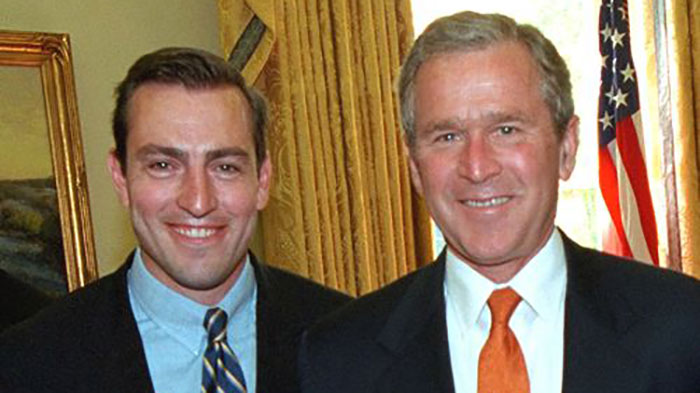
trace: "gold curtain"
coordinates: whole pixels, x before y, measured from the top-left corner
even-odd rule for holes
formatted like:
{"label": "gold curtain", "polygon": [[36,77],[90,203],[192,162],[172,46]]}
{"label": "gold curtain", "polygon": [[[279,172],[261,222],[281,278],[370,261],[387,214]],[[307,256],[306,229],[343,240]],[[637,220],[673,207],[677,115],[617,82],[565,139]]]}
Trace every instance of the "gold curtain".
{"label": "gold curtain", "polygon": [[666,0],[670,85],[673,131],[673,148],[676,177],[676,194],[678,209],[678,225],[681,257],[683,272],[700,278],[700,183],[699,179],[700,157],[698,146],[700,129],[700,0]]}
{"label": "gold curtain", "polygon": [[[260,244],[267,261],[353,295],[368,293],[429,261],[432,255],[430,226],[426,210],[412,191],[403,152],[393,85],[399,65],[413,38],[409,0],[384,1],[318,0],[219,0],[221,39],[225,53],[240,52],[248,59],[243,68],[244,76],[264,91],[270,104],[271,122],[268,131],[268,145],[274,168],[273,186],[270,203],[260,217]],[[264,34],[251,33],[251,22],[264,25]],[[252,46],[246,40],[259,43],[252,54],[240,49]]]}

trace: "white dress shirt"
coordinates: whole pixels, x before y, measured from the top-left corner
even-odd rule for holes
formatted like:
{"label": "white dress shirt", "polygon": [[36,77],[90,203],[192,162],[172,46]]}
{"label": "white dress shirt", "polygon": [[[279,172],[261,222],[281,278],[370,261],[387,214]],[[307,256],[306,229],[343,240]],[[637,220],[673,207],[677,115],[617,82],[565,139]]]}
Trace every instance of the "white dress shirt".
{"label": "white dress shirt", "polygon": [[[203,325],[206,312],[210,307],[198,303],[168,288],[150,274],[143,264],[140,250],[136,251],[133,263],[127,274],[127,281],[131,306],[140,333],[151,378],[155,392],[180,393],[200,392],[203,366],[203,357],[207,344],[207,333]],[[248,392],[255,392],[256,374],[256,309],[257,287],[254,271],[247,256],[241,274],[234,285],[217,306],[225,310],[228,316],[227,331],[227,338],[229,345],[238,357],[244,376]]]}
{"label": "white dress shirt", "polygon": [[479,354],[488,337],[491,324],[491,314],[486,302],[493,290],[507,287],[513,288],[523,299],[517,307],[508,323],[519,342],[525,359],[530,385],[530,391],[538,393],[553,393],[562,391],[564,328],[564,305],[566,285],[566,260],[561,236],[556,228],[544,247],[507,283],[495,284],[455,256],[448,247],[444,287],[449,350],[456,393],[477,393],[477,386]]}

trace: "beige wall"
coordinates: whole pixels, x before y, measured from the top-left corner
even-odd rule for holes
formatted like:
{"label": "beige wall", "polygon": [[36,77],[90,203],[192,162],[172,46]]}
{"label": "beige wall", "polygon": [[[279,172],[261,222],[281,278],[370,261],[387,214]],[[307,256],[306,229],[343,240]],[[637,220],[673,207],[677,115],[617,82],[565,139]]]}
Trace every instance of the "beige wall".
{"label": "beige wall", "polygon": [[134,244],[127,216],[114,195],[105,165],[106,154],[112,146],[110,119],[113,106],[113,90],[131,64],[142,54],[163,46],[193,46],[219,53],[217,9],[215,0],[122,0],[118,1],[94,0],[0,0],[0,29],[68,33],[71,40],[79,110],[84,147],[100,277],[116,269]]}

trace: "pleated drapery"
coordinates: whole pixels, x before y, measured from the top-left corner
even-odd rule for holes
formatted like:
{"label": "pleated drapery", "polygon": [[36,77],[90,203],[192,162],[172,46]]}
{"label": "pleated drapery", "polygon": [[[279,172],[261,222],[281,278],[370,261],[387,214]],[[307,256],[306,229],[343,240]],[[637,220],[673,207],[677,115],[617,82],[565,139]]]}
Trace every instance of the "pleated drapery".
{"label": "pleated drapery", "polygon": [[700,0],[666,0],[665,4],[667,45],[669,72],[669,99],[671,111],[672,137],[672,158],[675,171],[675,196],[677,205],[678,249],[683,272],[700,278],[700,153],[698,142],[700,135]]}
{"label": "pleated drapery", "polygon": [[281,0],[219,0],[222,45],[231,61],[240,63],[245,77],[265,92],[271,111],[271,121],[268,130],[268,146],[274,170],[270,204],[261,215],[259,244],[267,261],[354,295],[367,293],[428,262],[432,254],[429,219],[424,207],[412,191],[400,133],[396,99],[393,88],[401,59],[408,50],[413,37],[409,1]]}
{"label": "pleated drapery", "polygon": [[663,190],[663,202],[656,205],[665,207],[657,212],[657,221],[660,225],[660,253],[666,255],[664,266],[700,278],[700,161],[698,146],[700,127],[700,0],[644,0],[639,2],[630,3],[630,15],[643,15],[643,20],[637,30],[640,36],[644,36],[644,45],[638,49],[647,67],[646,75],[642,75],[640,87],[648,90],[644,100],[647,108],[643,115],[651,131],[650,138],[653,148],[651,173],[655,186]]}

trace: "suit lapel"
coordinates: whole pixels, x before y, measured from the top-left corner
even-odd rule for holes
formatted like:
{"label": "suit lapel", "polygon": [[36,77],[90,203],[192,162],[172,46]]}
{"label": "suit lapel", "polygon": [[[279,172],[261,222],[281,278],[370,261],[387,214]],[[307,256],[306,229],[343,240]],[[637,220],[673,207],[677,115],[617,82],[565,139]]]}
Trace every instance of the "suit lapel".
{"label": "suit lapel", "polygon": [[[133,251],[125,263],[115,274],[112,278],[113,291],[106,291],[111,298],[113,309],[97,310],[95,312],[104,312],[105,317],[109,322],[105,325],[109,328],[102,335],[106,340],[95,349],[95,357],[104,359],[95,362],[94,366],[104,367],[104,369],[95,371],[103,374],[109,380],[105,381],[105,386],[110,386],[114,392],[154,392],[138,327],[134,318],[127,289],[127,272],[133,261]],[[119,372],[112,372],[108,370],[119,370]],[[115,350],[114,345],[120,346]]]}
{"label": "suit lapel", "polygon": [[443,252],[436,262],[425,268],[411,285],[388,320],[376,341],[395,356],[377,386],[377,392],[439,392],[450,393],[454,392],[447,337],[443,288],[445,269],[445,252]]}
{"label": "suit lapel", "polygon": [[624,303],[624,299],[617,298],[614,291],[609,290],[611,284],[605,280],[604,266],[595,262],[596,255],[580,247],[563,235],[567,259],[568,277],[565,310],[565,330],[563,388],[564,393],[580,393],[597,391],[626,393],[640,391],[643,381],[634,377],[638,362],[624,346],[624,335],[636,321],[636,316]]}
{"label": "suit lapel", "polygon": [[251,262],[254,268],[257,285],[256,323],[257,358],[256,365],[257,370],[256,383],[256,392],[280,392],[287,391],[297,385],[296,367],[289,366],[296,364],[296,352],[298,336],[301,327],[293,322],[299,318],[295,315],[289,315],[294,312],[288,306],[289,300],[284,293],[284,288],[279,288],[272,282],[274,278],[266,268],[258,262],[253,254],[249,253]]}

